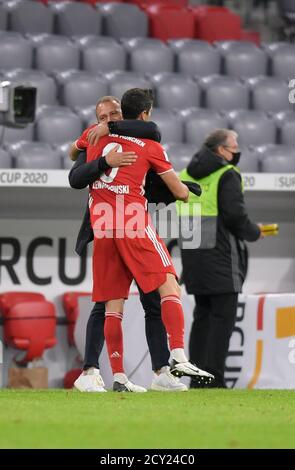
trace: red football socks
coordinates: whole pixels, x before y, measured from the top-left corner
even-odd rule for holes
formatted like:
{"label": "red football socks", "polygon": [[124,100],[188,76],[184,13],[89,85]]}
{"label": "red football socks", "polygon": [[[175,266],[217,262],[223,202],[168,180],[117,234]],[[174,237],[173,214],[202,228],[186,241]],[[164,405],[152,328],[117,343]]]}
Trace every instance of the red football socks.
{"label": "red football socks", "polygon": [[168,295],[161,298],[161,311],[162,319],[168,335],[169,345],[171,350],[178,348],[184,348],[184,316],[182,307],[180,299],[177,295]]}
{"label": "red football socks", "polygon": [[123,365],[123,341],[122,322],[123,314],[118,312],[106,312],[105,316],[104,333],[105,338],[110,362],[113,374],[118,373],[124,372]]}

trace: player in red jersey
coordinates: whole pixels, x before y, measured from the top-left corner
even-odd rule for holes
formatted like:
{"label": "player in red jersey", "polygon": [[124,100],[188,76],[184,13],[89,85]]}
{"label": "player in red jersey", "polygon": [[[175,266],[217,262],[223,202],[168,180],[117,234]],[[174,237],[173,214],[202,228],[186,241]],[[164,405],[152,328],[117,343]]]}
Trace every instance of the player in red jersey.
{"label": "player in red jersey", "polygon": [[[149,217],[143,187],[147,171],[151,168],[157,172],[177,199],[186,201],[188,197],[188,189],[178,178],[164,150],[160,144],[150,140],[111,135],[100,139],[98,146],[87,146],[87,160],[91,161],[105,155],[114,147],[119,145],[119,151],[130,152],[134,151],[138,157],[131,167],[116,168],[109,170],[93,183],[90,192],[90,205],[91,221],[95,236],[93,258],[93,274],[94,280],[93,301],[106,303],[106,318],[104,331],[110,360],[114,376],[114,390],[129,391],[129,382],[123,370],[123,344],[121,322],[123,314],[124,299],[128,297],[130,285],[134,278],[145,293],[158,289],[161,297],[161,314],[167,332],[173,362],[172,366],[174,373],[205,377],[214,377],[189,363],[184,352],[184,322],[183,313],[179,297],[180,291],[170,256],[164,244],[155,231]],[[123,118],[148,120],[151,112],[153,98],[149,90],[133,89],[125,93],[122,99]]]}

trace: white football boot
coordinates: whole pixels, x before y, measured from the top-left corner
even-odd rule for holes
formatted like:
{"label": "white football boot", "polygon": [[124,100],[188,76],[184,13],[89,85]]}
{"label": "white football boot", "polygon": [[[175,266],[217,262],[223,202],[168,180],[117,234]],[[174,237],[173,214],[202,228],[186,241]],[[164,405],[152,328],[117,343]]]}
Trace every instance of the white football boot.
{"label": "white football boot", "polygon": [[207,385],[211,383],[214,379],[214,375],[211,374],[199,368],[195,365],[189,362],[190,361],[184,362],[178,362],[174,359],[171,364],[171,373],[177,377],[187,376],[192,377],[201,383]]}
{"label": "white football boot", "polygon": [[106,392],[105,385],[100,373],[99,369],[92,367],[92,368],[88,369],[86,374],[80,373],[82,374],[78,377],[74,383],[74,387],[81,392]]}
{"label": "white football boot", "polygon": [[171,369],[167,366],[161,368],[159,375],[155,374],[154,380],[152,382],[151,386],[151,390],[155,391],[172,392],[181,392],[189,390],[186,385],[180,382],[179,378],[178,378],[171,374],[170,370]]}
{"label": "white football boot", "polygon": [[124,373],[116,373],[118,374],[114,374],[114,376],[113,391],[118,392],[127,392],[142,393],[148,391],[143,387],[132,383]]}

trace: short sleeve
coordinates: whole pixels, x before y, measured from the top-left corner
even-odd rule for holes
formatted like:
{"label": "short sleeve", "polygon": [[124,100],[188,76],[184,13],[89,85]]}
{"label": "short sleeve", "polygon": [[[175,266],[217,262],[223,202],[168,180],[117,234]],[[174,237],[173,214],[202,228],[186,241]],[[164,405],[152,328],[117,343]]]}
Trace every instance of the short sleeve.
{"label": "short sleeve", "polygon": [[149,161],[152,168],[158,175],[161,175],[165,173],[173,170],[173,168],[171,162],[170,162],[167,154],[163,147],[159,144],[154,143],[156,144],[151,145],[149,149]]}
{"label": "short sleeve", "polygon": [[87,139],[88,132],[96,125],[92,125],[85,130],[84,131],[80,137],[75,141],[75,145],[78,151],[79,150],[85,150],[88,146],[89,145]]}

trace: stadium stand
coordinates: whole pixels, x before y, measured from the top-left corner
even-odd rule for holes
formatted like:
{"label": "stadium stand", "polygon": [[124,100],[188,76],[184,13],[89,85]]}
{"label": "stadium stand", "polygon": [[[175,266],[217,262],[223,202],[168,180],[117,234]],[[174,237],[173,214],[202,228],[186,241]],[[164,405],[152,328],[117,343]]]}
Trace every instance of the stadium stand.
{"label": "stadium stand", "polygon": [[[54,38],[59,38],[59,36],[57,35],[47,33],[35,34],[27,33],[25,36],[26,39],[28,39],[34,50],[35,52],[35,48],[39,45],[43,44],[47,39]],[[35,63],[34,61],[34,65],[35,67]]]}
{"label": "stadium stand", "polygon": [[[62,160],[66,157],[71,164],[72,166],[72,163],[70,159],[68,157],[68,152],[70,147],[72,143],[72,141],[68,141],[70,142],[65,142],[61,144],[53,144],[52,147],[53,147],[55,151],[57,151],[60,156],[61,156]],[[63,163],[65,163],[64,161]]]}
{"label": "stadium stand", "polygon": [[60,71],[74,68],[78,69],[80,65],[80,52],[78,47],[66,37],[58,36],[52,36],[44,39],[41,44],[37,45],[35,53],[35,64],[37,69],[42,70],[48,73],[52,73],[54,71]]}
{"label": "stadium stand", "polygon": [[[72,141],[68,141],[61,144],[54,144],[50,147],[53,149],[54,156],[53,158],[54,162],[53,165],[56,165],[56,169],[63,169],[68,170],[72,167],[73,163],[69,158],[68,154],[70,148],[72,144]],[[48,159],[46,158],[42,160],[42,168],[44,169],[48,169],[51,167],[47,168],[47,163]]]}
{"label": "stadium stand", "polygon": [[62,168],[66,170],[70,170],[72,168],[73,164],[73,163],[69,158],[67,153],[66,155],[65,155],[61,157],[62,159]]}
{"label": "stadium stand", "polygon": [[8,315],[9,311],[15,304],[19,303],[35,301],[41,301],[46,300],[43,294],[39,293],[31,292],[4,292],[0,294],[0,312],[4,317]]}
{"label": "stadium stand", "polygon": [[[118,43],[115,39],[108,37],[88,37],[86,41],[84,38],[84,43],[82,47],[82,68],[87,71],[94,74],[102,72],[105,73],[115,70],[125,70],[127,62],[127,54],[123,46]],[[83,40],[81,37],[80,44]]]}
{"label": "stadium stand", "polygon": [[171,76],[163,74],[162,79],[158,77],[161,82],[155,85],[156,99],[156,106],[168,109],[180,109],[184,107],[195,106],[199,106],[200,102],[200,86],[190,78],[180,75]]}
{"label": "stadium stand", "polygon": [[146,7],[151,6],[156,4],[159,5],[164,5],[164,7],[168,3],[171,5],[184,7],[188,6],[189,0],[128,0],[129,3],[132,3],[142,7]]}
{"label": "stadium stand", "polygon": [[207,41],[205,41],[198,39],[183,38],[179,39],[173,39],[167,40],[167,43],[174,51],[176,53],[181,50],[184,46],[192,44],[199,44],[197,43],[204,44],[208,44]]}
{"label": "stadium stand", "polygon": [[139,8],[136,5],[115,3],[99,4],[98,2],[97,7],[102,14],[103,22],[103,33],[106,35],[117,38],[140,37],[140,36],[145,37],[148,35],[148,20],[146,14]]}
{"label": "stadium stand", "polygon": [[84,78],[86,73],[88,76],[87,72],[75,69],[70,69],[68,70],[60,71],[56,71],[52,73],[52,75],[57,84],[58,92],[58,93],[61,98],[61,91],[64,84],[73,79],[77,77],[78,78]]}
{"label": "stadium stand", "polygon": [[243,146],[242,145],[240,149],[241,151],[242,157],[239,163],[239,167],[242,173],[244,172],[247,173],[255,173],[259,171],[259,156],[255,149]]}
{"label": "stadium stand", "polygon": [[78,315],[78,303],[79,297],[84,296],[88,296],[92,294],[89,292],[75,292],[69,291],[71,292],[65,292],[62,296],[62,301],[63,307],[66,317],[68,321],[68,341],[70,345],[75,345],[74,336],[74,330]]}
{"label": "stadium stand", "polygon": [[0,67],[2,71],[18,68],[31,68],[32,64],[33,56],[33,50],[31,45],[29,41],[21,36],[21,35],[8,32],[0,32]]}
{"label": "stadium stand", "polygon": [[295,49],[294,45],[285,43],[279,43],[276,48],[269,48],[269,52],[271,63],[271,73],[273,76],[285,79],[290,79],[295,77]]}
{"label": "stadium stand", "polygon": [[194,40],[189,42],[183,42],[180,47],[176,45],[175,49],[177,64],[177,72],[193,76],[206,76],[214,74],[219,74],[221,71],[221,57],[218,51],[205,41]]}
{"label": "stadium stand", "polygon": [[277,112],[293,108],[288,99],[287,83],[282,79],[274,77],[264,77],[257,77],[249,80],[248,82],[251,88],[252,106],[255,109],[264,111]]}
{"label": "stadium stand", "polygon": [[259,32],[254,30],[242,30],[241,35],[241,40],[244,41],[248,41],[253,43],[257,46],[260,46],[261,42],[261,36]]}
{"label": "stadium stand", "polygon": [[174,68],[174,55],[172,50],[162,42],[158,41],[152,42],[154,43],[141,41],[139,44],[133,46],[130,52],[129,64],[132,71],[143,73],[155,74],[161,72],[172,72]]}
{"label": "stadium stand", "polygon": [[194,38],[194,18],[188,10],[180,5],[170,4],[162,4],[158,5],[146,6],[145,10],[149,18],[150,24],[150,35],[153,37],[158,38],[164,41],[171,39],[187,37],[185,38]]}
{"label": "stadium stand", "polygon": [[165,45],[165,43],[159,39],[150,37],[133,37],[131,38],[121,38],[120,41],[124,46],[125,49],[130,53],[132,50],[144,45],[151,46],[155,45],[156,46],[160,47],[164,45]]}
{"label": "stadium stand", "polygon": [[201,6],[190,6],[190,9],[195,19],[195,37],[211,42],[228,39],[233,40],[240,40],[242,31],[241,22],[241,18],[237,15],[233,13],[228,9],[224,7],[200,5]]}
{"label": "stadium stand", "polygon": [[215,75],[203,78],[199,82],[199,83],[204,92],[203,99],[204,106],[210,109],[214,109],[220,111],[238,109],[245,109],[249,108],[250,101],[248,85],[240,81],[238,78]]}
{"label": "stadium stand", "polygon": [[36,140],[53,144],[63,143],[74,139],[81,134],[83,128],[81,119],[72,111],[65,107],[46,107],[37,118],[37,121],[35,127],[35,133]]}
{"label": "stadium stand", "polygon": [[61,92],[61,97],[60,101],[62,104],[71,108],[88,106],[92,105],[93,107],[99,96],[107,95],[108,91],[108,84],[106,79],[102,77],[98,77],[90,75],[85,72],[84,74],[80,72],[80,74],[69,78],[63,86]]}
{"label": "stadium stand", "polygon": [[42,153],[43,149],[46,153],[46,151],[51,151],[51,145],[49,144],[45,144],[40,142],[20,141],[19,142],[11,143],[7,145],[6,146],[7,151],[8,150],[12,157],[16,158],[24,154],[25,155],[30,155],[31,152],[32,157],[32,159],[34,155],[38,155],[38,153]]}
{"label": "stadium stand", "polygon": [[118,72],[111,73],[106,75],[109,81],[109,93],[114,96],[120,98],[127,89],[135,87],[147,88],[151,88],[151,81],[142,74],[134,72],[124,72],[116,71]]}
{"label": "stadium stand", "polygon": [[18,142],[23,140],[32,141],[34,137],[34,126],[35,125],[31,124],[23,128],[18,128],[6,127],[0,126],[0,132],[2,137],[2,141],[3,145],[7,145],[6,144]]}
{"label": "stadium stand", "polygon": [[287,19],[291,22],[294,22],[295,18],[295,6],[293,1],[291,0],[279,0],[278,3],[281,13],[285,15]]}
{"label": "stadium stand", "polygon": [[3,149],[0,148],[0,168],[2,169],[7,168],[11,168],[12,166],[12,159],[8,152]]}
{"label": "stadium stand", "polygon": [[43,143],[37,142],[30,142],[22,141],[15,144],[10,144],[7,148],[14,159],[14,168],[24,168],[47,169],[61,169],[61,159],[60,154],[52,149],[51,145]]}
{"label": "stadium stand", "polygon": [[48,8],[43,4],[28,0],[26,1],[19,1],[18,0],[9,3],[9,12],[10,26],[11,30],[19,32],[23,34],[28,33],[34,34],[41,33],[48,33],[50,34],[54,32],[54,15],[50,8]]}
{"label": "stadium stand", "polygon": [[260,171],[265,172],[275,173],[279,171],[282,173],[294,172],[295,154],[295,150],[293,146],[273,144],[268,144],[263,146],[257,147],[254,149],[257,151],[259,160]]}
{"label": "stadium stand", "polygon": [[293,155],[293,160],[288,157],[284,155],[281,156],[278,156],[274,158],[270,156],[262,160],[261,165],[261,171],[267,173],[277,173],[279,168],[281,173],[294,173],[295,171],[295,155]]}
{"label": "stadium stand", "polygon": [[239,134],[239,143],[246,146],[248,145],[257,146],[269,143],[275,143],[277,139],[277,128],[274,120],[263,111],[247,110],[241,110],[237,111],[233,111],[228,114],[229,120],[231,123],[231,127]]}
{"label": "stadium stand", "polygon": [[89,4],[76,2],[77,3],[64,3],[61,8],[56,9],[55,14],[55,29],[57,33],[65,36],[80,35],[100,35],[102,32],[102,17],[100,11],[91,7]]}
{"label": "stadium stand", "polygon": [[247,46],[249,47],[251,43],[249,41],[241,40],[238,41],[234,40],[216,40],[218,41],[214,41],[213,45],[223,54],[230,50],[230,49],[236,45],[236,44],[241,46],[242,45]]}
{"label": "stadium stand", "polygon": [[197,108],[189,108],[180,111],[180,115],[184,122],[184,140],[189,144],[193,144],[197,147],[201,146],[205,138],[210,132],[216,128],[227,128],[227,121],[226,117],[213,110]]}
{"label": "stadium stand", "polygon": [[278,29],[280,34],[284,39],[291,40],[294,38],[295,32],[295,3],[291,0],[277,0],[278,12],[282,21],[282,24],[280,24]]}
{"label": "stadium stand", "polygon": [[31,143],[32,147],[29,150],[29,155],[23,154],[15,158],[15,168],[30,169],[47,169],[58,170],[62,168],[61,159],[59,155],[52,150],[43,149],[42,155],[38,149],[37,155],[33,155],[34,143]]}
{"label": "stadium stand", "polygon": [[[19,362],[26,363],[41,357],[45,349],[51,348],[56,344],[55,331],[55,307],[53,303],[44,301],[40,302],[29,302],[19,303],[13,306],[9,311],[4,322],[4,338],[6,343],[18,349],[27,351],[25,355]],[[35,334],[38,330],[38,335]]]}
{"label": "stadium stand", "polygon": [[173,111],[169,110],[164,110],[160,108],[154,108],[152,112],[152,120],[157,123],[161,131],[161,138],[162,136],[161,142],[164,143],[179,142],[183,142],[183,126],[181,118],[174,113]]}
{"label": "stadium stand", "polygon": [[16,362],[23,363],[27,363],[42,356],[45,349],[53,347],[56,343],[55,331],[56,327],[56,311],[53,302],[48,302],[42,294],[27,292],[7,292],[0,295],[0,306],[1,312],[4,318],[4,326],[3,330],[5,343],[18,349],[26,351],[25,355],[18,361],[15,357]]}
{"label": "stadium stand", "polygon": [[91,106],[80,108],[76,108],[75,110],[78,114],[83,123],[83,125],[87,127],[90,124],[92,124],[96,122],[97,120],[94,107],[93,108],[93,103]]}
{"label": "stadium stand", "polygon": [[284,113],[284,116],[282,116],[278,124],[279,128],[279,142],[284,145],[288,145],[291,146],[295,145],[295,114],[292,110],[288,113]]}
{"label": "stadium stand", "polygon": [[[39,140],[48,142],[52,145],[64,145],[86,125],[96,121],[93,106],[99,95],[110,94],[121,96],[126,89],[134,86],[153,87],[156,95],[154,118],[161,126],[164,142],[191,143],[198,145],[210,126],[209,116],[213,126],[230,125],[239,132],[241,145],[255,145],[270,143],[293,145],[294,114],[286,92],[287,80],[295,76],[294,45],[281,41],[264,43],[258,48],[256,31],[248,31],[250,41],[241,26],[241,19],[228,8],[205,5],[192,5],[186,0],[157,0],[156,5],[154,0],[112,1],[49,1],[13,0],[8,2],[0,2],[0,78],[7,80],[28,82],[37,88],[37,118],[35,123],[24,129],[6,128],[1,140],[1,149],[7,156],[7,145],[14,142]],[[57,142],[50,142],[49,118],[40,107],[60,105],[58,113],[61,125],[56,124],[56,107],[53,113],[53,127],[57,126]],[[289,27],[293,20],[291,1],[279,1],[279,13]],[[74,125],[73,133],[66,131],[66,115]],[[62,165],[66,166],[65,153],[61,152]],[[277,116],[287,112],[288,120]],[[6,166],[12,158],[5,156]]]}
{"label": "stadium stand", "polygon": [[240,77],[251,77],[261,75],[266,75],[267,71],[267,54],[252,43],[242,42],[231,42],[227,48],[222,50],[224,61],[224,71],[226,75]]}
{"label": "stadium stand", "polygon": [[288,156],[290,160],[291,159],[295,158],[295,151],[294,147],[286,145],[272,144],[268,144],[261,146],[257,147],[257,151],[259,152],[260,157],[260,161],[262,161],[266,156],[274,158],[275,157]]}
{"label": "stadium stand", "polygon": [[198,150],[195,145],[187,144],[172,143],[164,146],[168,154],[170,159],[173,166],[176,171],[180,171],[187,166],[190,161],[193,154]]}
{"label": "stadium stand", "polygon": [[[114,3],[114,0],[79,0],[82,2],[87,3],[93,6],[94,6],[99,3]],[[126,1],[124,0],[116,0],[115,3],[123,3]],[[54,0],[56,1],[58,0]]]}
{"label": "stadium stand", "polygon": [[0,30],[6,30],[7,28],[8,18],[8,14],[4,7],[0,3]]}

